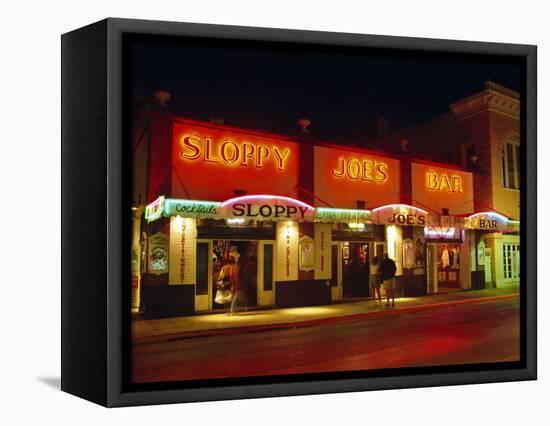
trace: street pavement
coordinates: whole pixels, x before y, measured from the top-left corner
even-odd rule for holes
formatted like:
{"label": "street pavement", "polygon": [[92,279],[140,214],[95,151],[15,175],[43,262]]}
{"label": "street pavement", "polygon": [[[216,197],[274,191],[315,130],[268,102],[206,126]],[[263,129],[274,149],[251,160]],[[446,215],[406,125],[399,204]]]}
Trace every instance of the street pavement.
{"label": "street pavement", "polygon": [[132,381],[137,382],[148,382],[305,373],[425,366],[497,362],[519,360],[519,298],[481,303],[449,305],[438,309],[402,313],[306,327],[194,338],[134,345],[132,349]]}
{"label": "street pavement", "polygon": [[397,312],[435,309],[461,303],[476,303],[504,298],[519,298],[519,286],[513,286],[509,287],[457,292],[419,297],[412,297],[396,299],[396,307],[389,309],[384,306],[385,300],[382,305],[366,299],[321,306],[256,310],[241,312],[233,316],[227,316],[222,312],[209,313],[171,318],[143,320],[139,315],[133,315],[132,322],[132,343],[139,344],[186,338],[222,334],[230,334],[272,329],[281,329],[308,326],[345,321],[369,317],[392,315]]}

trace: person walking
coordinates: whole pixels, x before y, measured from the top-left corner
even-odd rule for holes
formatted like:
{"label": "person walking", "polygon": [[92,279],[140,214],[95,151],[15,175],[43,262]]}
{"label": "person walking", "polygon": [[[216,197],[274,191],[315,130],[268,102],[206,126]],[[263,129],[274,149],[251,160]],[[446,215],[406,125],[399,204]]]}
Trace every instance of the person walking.
{"label": "person walking", "polygon": [[235,246],[230,249],[230,255],[232,259],[232,264],[230,280],[231,280],[231,288],[233,296],[229,312],[230,316],[234,314],[238,303],[242,305],[246,300],[245,288],[241,280],[241,272],[240,274],[241,265],[239,261],[240,255]]}
{"label": "person walking", "polygon": [[376,302],[376,294],[378,294],[378,298],[380,305],[382,304],[380,288],[381,278],[380,264],[380,260],[378,256],[374,256],[371,261],[369,275],[369,279],[371,290],[372,299],[375,304]]}
{"label": "person walking", "polygon": [[386,307],[390,307],[390,297],[391,299],[391,306],[395,308],[394,291],[395,281],[396,265],[394,261],[390,258],[389,258],[387,253],[384,253],[383,260],[380,267],[381,272],[381,276],[386,292],[387,300]]}

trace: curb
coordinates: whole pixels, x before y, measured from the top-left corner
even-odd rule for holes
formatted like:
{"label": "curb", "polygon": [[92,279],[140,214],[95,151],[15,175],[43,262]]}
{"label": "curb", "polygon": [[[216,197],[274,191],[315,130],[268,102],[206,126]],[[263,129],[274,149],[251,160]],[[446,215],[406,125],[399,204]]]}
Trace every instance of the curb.
{"label": "curb", "polygon": [[352,321],[369,318],[376,318],[398,314],[403,314],[452,307],[458,305],[494,302],[504,300],[519,299],[519,293],[515,294],[458,300],[417,306],[361,313],[356,314],[306,320],[256,325],[200,330],[139,337],[133,338],[133,344],[143,344],[165,342],[193,338],[227,335],[296,328],[310,327],[319,325],[330,324]]}

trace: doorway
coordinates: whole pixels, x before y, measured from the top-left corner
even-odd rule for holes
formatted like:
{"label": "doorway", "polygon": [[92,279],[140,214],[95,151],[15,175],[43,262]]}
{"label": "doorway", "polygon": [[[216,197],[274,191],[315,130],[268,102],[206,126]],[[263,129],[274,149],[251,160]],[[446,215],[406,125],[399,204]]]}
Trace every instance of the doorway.
{"label": "doorway", "polygon": [[221,275],[230,275],[230,279],[238,282],[239,288],[244,290],[247,307],[253,307],[257,306],[257,284],[258,280],[257,276],[258,266],[258,242],[245,240],[212,240],[212,290],[212,309],[217,310],[223,309],[227,306],[215,302],[218,285]]}
{"label": "doorway", "polygon": [[363,242],[345,242],[342,247],[343,298],[364,297],[368,297],[370,293],[369,282],[369,243]]}
{"label": "doorway", "polygon": [[437,244],[438,280],[438,291],[440,292],[451,291],[460,289],[460,244]]}

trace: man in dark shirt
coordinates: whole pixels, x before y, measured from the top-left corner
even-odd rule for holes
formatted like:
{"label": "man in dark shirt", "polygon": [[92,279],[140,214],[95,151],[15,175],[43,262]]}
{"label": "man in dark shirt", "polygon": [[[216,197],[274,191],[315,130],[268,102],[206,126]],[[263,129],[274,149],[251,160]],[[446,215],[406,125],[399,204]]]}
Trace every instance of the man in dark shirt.
{"label": "man in dark shirt", "polygon": [[387,302],[385,306],[388,307],[390,306],[390,297],[391,299],[391,306],[395,308],[394,292],[396,265],[394,261],[388,257],[388,253],[384,253],[383,260],[380,267],[382,281],[383,281],[386,292]]}

